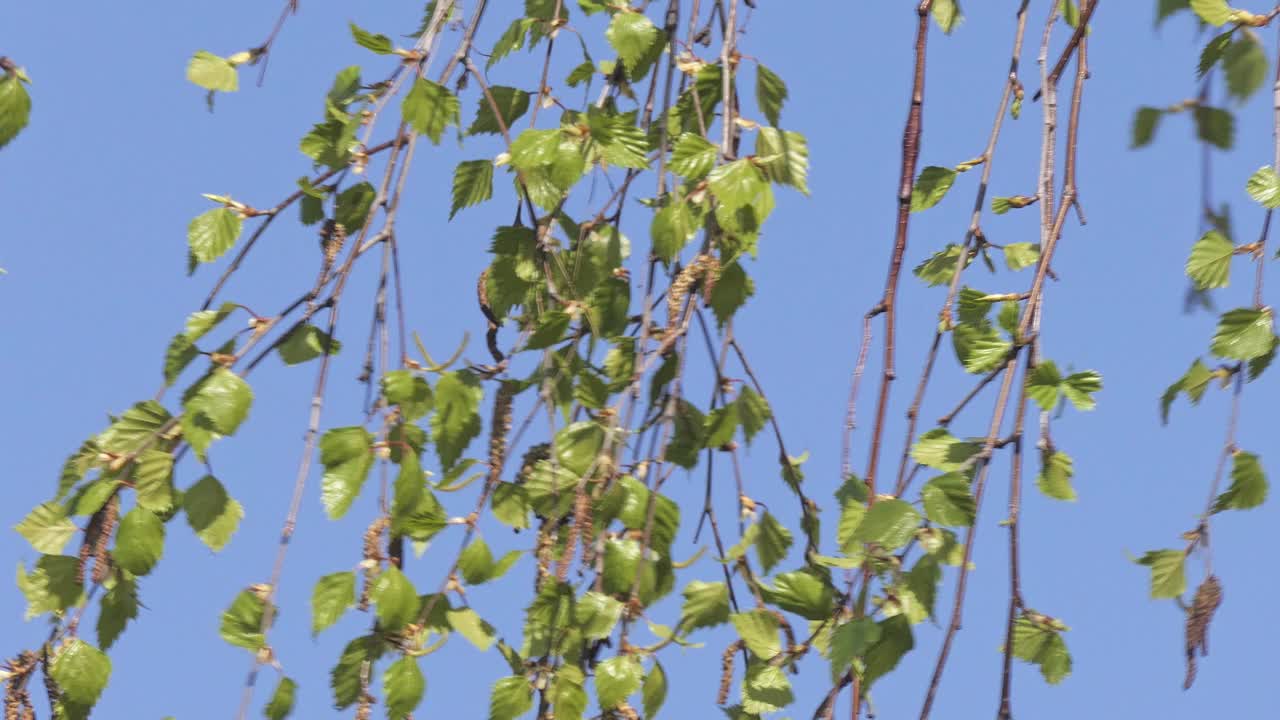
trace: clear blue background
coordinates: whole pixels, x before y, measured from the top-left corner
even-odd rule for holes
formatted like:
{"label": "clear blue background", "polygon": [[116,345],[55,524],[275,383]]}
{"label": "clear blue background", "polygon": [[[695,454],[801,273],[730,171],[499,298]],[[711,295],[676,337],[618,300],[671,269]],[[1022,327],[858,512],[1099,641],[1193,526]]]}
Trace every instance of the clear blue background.
{"label": "clear blue background", "polygon": [[[5,482],[0,525],[11,526],[51,494],[64,456],[121,410],[158,388],[164,344],[201,300],[221,266],[184,277],[186,223],[209,206],[199,193],[227,193],[259,207],[276,203],[310,167],[296,141],[320,115],[322,95],[337,69],[359,62],[374,79],[390,66],[351,43],[345,20],[394,35],[414,30],[419,3],[303,3],[273,51],[265,88],[254,88],[255,67],[244,72],[242,92],[221,98],[212,116],[182,70],[199,47],[225,55],[260,42],[279,10],[276,2],[112,3],[8,3],[0,33],[0,50],[26,66],[35,82],[33,124],[0,155],[0,207],[3,211],[0,429]],[[1154,1],[1113,1],[1097,11],[1081,138],[1080,190],[1090,225],[1068,226],[1045,307],[1045,353],[1062,365],[1097,368],[1107,382],[1096,411],[1056,422],[1055,440],[1076,459],[1077,504],[1054,503],[1029,490],[1024,516],[1024,592],[1029,605],[1067,621],[1075,671],[1058,687],[1047,687],[1032,667],[1017,666],[1016,707],[1022,717],[1263,717],[1275,704],[1272,605],[1280,584],[1269,551],[1275,504],[1215,522],[1216,567],[1227,597],[1211,631],[1212,651],[1192,692],[1182,692],[1182,615],[1172,603],[1147,600],[1147,576],[1126,554],[1175,545],[1202,506],[1224,434],[1227,396],[1214,390],[1194,412],[1180,402],[1167,429],[1158,424],[1157,397],[1209,343],[1214,317],[1182,314],[1182,265],[1197,234],[1198,154],[1187,117],[1167,117],[1153,149],[1128,151],[1130,117],[1138,104],[1166,105],[1195,94],[1196,31],[1186,14],[1153,32]],[[901,131],[910,83],[913,2],[763,2],[741,40],[742,52],[761,58],[790,85],[782,125],[807,134],[812,152],[811,198],[782,190],[751,272],[758,295],[739,316],[738,335],[762,378],[793,453],[810,449],[807,488],[827,509],[833,507],[845,397],[862,315],[880,296],[893,229]],[[240,587],[266,580],[297,464],[313,368],[265,368],[253,375],[257,401],[240,435],[214,448],[214,468],[248,512],[229,548],[214,556],[175,519],[160,568],[141,582],[142,615],[112,650],[115,672],[97,713],[103,718],[227,718],[237,706],[249,657],[217,638],[218,616]],[[493,156],[497,141],[419,150],[400,226],[410,325],[440,358],[470,330],[469,358],[483,361],[483,321],[470,300],[493,226],[510,222],[510,190],[447,224],[449,176],[457,160]],[[921,164],[952,165],[981,153],[1005,76],[1017,2],[967,1],[968,21],[951,37],[932,31]],[[333,717],[326,676],[342,645],[369,626],[356,612],[314,641],[309,635],[309,594],[316,576],[354,566],[375,499],[371,490],[341,522],[324,521],[313,476],[286,569],[273,645],[302,688],[296,718]],[[934,718],[970,718],[995,712],[1007,587],[1003,517],[1008,465],[996,463],[982,517],[970,598]],[[270,314],[315,276],[315,235],[289,215],[270,231],[225,296]],[[485,717],[490,683],[507,672],[501,658],[458,640],[423,662],[429,685],[420,717]],[[1214,155],[1217,198],[1235,202],[1239,242],[1252,240],[1262,217],[1242,191],[1248,175],[1272,157],[1268,91],[1240,109],[1236,152]],[[901,422],[943,293],[904,277],[899,369],[884,467],[895,471]],[[323,427],[359,422],[364,389],[353,382],[366,336],[374,265],[370,261],[355,280],[339,334],[349,347],[333,377]],[[702,651],[669,649],[662,657],[673,683],[665,717],[713,717],[718,657],[731,631],[701,631]],[[1028,101],[1021,121],[1006,123],[991,186],[992,195],[1033,194],[1041,107]],[[907,268],[964,234],[977,172],[963,176],[938,208],[913,217]],[[942,633],[923,624],[915,653],[874,692],[881,718],[916,714]],[[533,570],[526,557],[504,582],[471,590],[470,599],[514,643]],[[1274,376],[1247,388],[1238,442],[1274,464]],[[748,491],[790,517],[796,506],[778,480],[773,443],[764,435],[748,455]],[[0,594],[4,654],[40,642],[42,623],[22,623],[22,596],[14,589]],[[409,572],[421,591],[432,591],[458,545],[450,529]],[[808,717],[827,688],[825,663],[811,659],[797,680],[793,717]],[[1033,209],[984,221],[994,242],[1036,241]],[[949,366],[938,374],[922,418],[937,418],[971,383]],[[675,475],[667,486],[685,505],[681,539],[690,539],[703,483],[701,472]],[[1047,2],[1035,0],[1021,75],[1030,93],[1037,85],[1034,59]],[[520,4],[494,1],[477,45],[487,51]],[[991,293],[1023,290],[1029,275],[990,277],[976,265],[967,277]],[[542,50],[509,58],[500,76],[530,85]],[[0,555],[12,565],[38,557],[18,535],[0,533]],[[485,525],[485,537],[496,548],[525,547],[533,537]],[[992,400],[985,395],[955,429],[980,435]],[[626,230],[643,249],[645,212],[633,205]],[[878,352],[873,354],[860,415],[870,418]],[[1249,302],[1243,284],[1221,294],[1222,309]],[[705,558],[682,578],[717,578],[716,564]],[[177,472],[182,487],[202,473],[188,458]],[[558,43],[566,68],[578,62],[576,42]],[[269,670],[259,685],[255,714],[275,682]],[[653,612],[674,624],[679,596]],[[733,495],[724,489],[722,523],[732,527]],[[472,500],[449,496],[444,501],[458,515]],[[706,366],[699,340],[690,346],[694,365]],[[865,424],[854,465],[865,468]],[[599,17],[581,26],[600,37]],[[950,583],[938,606],[950,610]]]}

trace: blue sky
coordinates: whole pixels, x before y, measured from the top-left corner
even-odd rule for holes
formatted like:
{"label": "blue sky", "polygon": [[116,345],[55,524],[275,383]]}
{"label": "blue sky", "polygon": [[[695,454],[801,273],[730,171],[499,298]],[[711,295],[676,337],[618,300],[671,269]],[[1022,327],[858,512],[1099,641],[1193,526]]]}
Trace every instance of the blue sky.
{"label": "blue sky", "polygon": [[[274,3],[159,4],[133,1],[108,4],[12,3],[0,32],[0,51],[26,67],[34,81],[32,125],[0,155],[6,238],[0,245],[3,398],[0,427],[7,483],[0,525],[11,526],[52,493],[63,458],[115,413],[156,391],[165,344],[202,300],[218,269],[184,277],[186,224],[209,206],[200,193],[224,193],[262,207],[277,202],[310,167],[296,141],[320,115],[320,98],[338,69],[357,62],[379,77],[387,64],[350,43],[346,19],[389,34],[412,32],[421,16],[418,3],[349,5],[304,2],[273,50],[266,84],[221,98],[213,115],[182,70],[196,48],[226,55],[260,42],[279,10]],[[1096,412],[1068,414],[1054,426],[1055,441],[1075,458],[1078,503],[1056,503],[1029,492],[1024,515],[1024,592],[1030,605],[1066,621],[1075,670],[1059,687],[1046,687],[1032,667],[1016,669],[1016,707],[1024,717],[1047,719],[1118,715],[1132,708],[1160,718],[1254,717],[1276,702],[1265,619],[1280,581],[1268,565],[1256,570],[1275,505],[1224,517],[1214,525],[1215,565],[1227,597],[1211,630],[1212,650],[1192,691],[1182,692],[1181,615],[1171,603],[1148,601],[1146,574],[1127,555],[1176,544],[1202,506],[1225,429],[1227,396],[1212,391],[1198,409],[1179,404],[1168,427],[1159,426],[1157,397],[1209,343],[1214,317],[1182,314],[1183,263],[1197,235],[1198,153],[1187,117],[1168,117],[1153,148],[1129,151],[1129,122],[1137,105],[1166,105],[1194,95],[1195,32],[1185,15],[1153,32],[1154,1],[1105,2],[1096,18],[1081,138],[1079,189],[1090,224],[1068,227],[1046,298],[1044,352],[1061,366],[1098,369],[1106,380]],[[901,133],[910,82],[912,2],[763,2],[740,43],[787,81],[791,95],[781,125],[809,137],[812,197],[782,190],[751,272],[758,294],[740,315],[736,331],[765,386],[793,453],[808,449],[807,490],[826,507],[838,482],[840,430],[862,314],[878,300],[892,238]],[[217,446],[213,467],[248,512],[230,547],[214,556],[176,520],[159,569],[142,583],[143,615],[111,651],[116,669],[98,717],[228,718],[236,708],[249,658],[217,637],[218,616],[240,587],[266,579],[297,463],[312,377],[310,368],[266,368],[252,378],[258,401],[238,436]],[[493,227],[511,221],[506,195],[447,224],[449,175],[456,161],[496,154],[492,142],[460,150],[448,142],[417,158],[400,224],[410,324],[439,358],[471,331],[470,358],[482,361],[483,320],[470,300]],[[1017,2],[967,2],[968,21],[950,37],[932,32],[921,165],[953,165],[981,153],[1004,79]],[[302,689],[296,717],[331,717],[327,670],[368,620],[354,613],[317,639],[310,638],[308,600],[315,577],[354,566],[375,499],[369,491],[342,522],[325,521],[313,477],[285,572],[273,644]],[[1008,466],[997,462],[982,517],[968,607],[933,717],[966,718],[995,711],[1007,586],[1003,518]],[[315,272],[314,230],[281,221],[226,293],[265,314],[285,303]],[[506,673],[503,660],[458,641],[424,661],[428,695],[419,717],[483,717],[491,682]],[[1216,197],[1234,203],[1241,241],[1251,240],[1262,219],[1243,191],[1245,179],[1272,156],[1268,97],[1264,91],[1239,110],[1236,151],[1214,154]],[[943,293],[904,276],[897,384],[886,458],[895,458],[905,409]],[[673,682],[665,717],[712,716],[719,656],[731,630],[702,631],[703,650],[675,650],[662,659]],[[1028,101],[1022,119],[1005,125],[990,194],[1032,194],[1041,109]],[[964,234],[977,172],[962,176],[942,204],[913,218],[908,268]],[[916,713],[941,633],[926,625],[917,630],[917,650],[874,694],[880,718]],[[360,358],[354,350],[338,362],[322,427],[358,423],[364,390],[353,381]],[[1271,460],[1266,399],[1276,397],[1273,376],[1246,388],[1238,444]],[[791,515],[795,504],[778,482],[773,444],[764,436],[748,454],[747,481],[753,495]],[[473,589],[470,600],[514,639],[523,597],[500,584]],[[372,264],[354,279],[341,338],[362,348],[374,285]],[[0,594],[6,652],[38,642],[40,622],[22,624],[22,596],[14,589]],[[458,541],[446,535],[409,567],[420,591],[434,588]],[[797,679],[793,717],[808,717],[826,689],[824,664],[812,660]],[[986,219],[984,230],[994,242],[1036,240],[1033,211]],[[937,417],[968,389],[970,381],[949,367],[939,373],[922,417]],[[489,49],[517,2],[494,2],[477,47]],[[690,509],[703,488],[701,473],[674,475],[669,492]],[[1034,91],[1034,57],[1046,2],[1036,1],[1022,79]],[[11,565],[38,557],[16,533],[3,533],[0,553]],[[524,547],[531,537],[484,525],[485,537],[494,548]],[[970,280],[989,292],[1021,291],[1026,277],[982,279],[977,267]],[[529,78],[537,60],[523,54],[506,61],[503,78]],[[978,435],[991,403],[986,396],[956,430]],[[643,248],[644,214],[637,205],[624,229]],[[1222,309],[1248,303],[1248,288],[1232,287],[1218,298]],[[527,589],[534,570],[526,557],[507,580]],[[705,558],[681,578],[714,578],[719,569]],[[203,472],[187,459],[176,480],[185,487]],[[859,430],[855,467],[865,467],[866,426]],[[685,509],[681,540],[689,541],[697,510]],[[669,601],[654,612],[674,624],[679,606]],[[861,415],[869,417],[875,384],[866,384]],[[259,707],[275,678],[268,672],[258,690]],[[450,509],[469,506],[470,497],[448,498]]]}

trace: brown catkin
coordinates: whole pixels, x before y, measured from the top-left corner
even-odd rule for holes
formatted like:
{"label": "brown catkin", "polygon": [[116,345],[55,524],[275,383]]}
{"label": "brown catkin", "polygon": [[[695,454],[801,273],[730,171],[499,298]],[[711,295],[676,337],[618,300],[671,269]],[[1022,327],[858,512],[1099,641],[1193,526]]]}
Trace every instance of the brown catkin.
{"label": "brown catkin", "polygon": [[539,529],[535,554],[537,565],[537,571],[535,579],[535,592],[540,591],[544,583],[551,576],[551,566],[553,562],[553,554],[555,541],[554,522],[544,519]]}
{"label": "brown catkin", "polygon": [[345,244],[347,237],[347,231],[344,225],[330,219],[325,221],[320,232],[320,242],[326,268],[331,267]]}
{"label": "brown catkin", "polygon": [[668,331],[674,331],[680,320],[685,299],[695,284],[701,279],[705,302],[710,303],[711,293],[718,278],[720,266],[717,258],[707,253],[698,256],[675,277],[668,291]]}
{"label": "brown catkin", "polygon": [[24,651],[16,659],[4,663],[4,670],[10,674],[5,688],[4,707],[4,720],[35,720],[35,715],[26,686],[30,676],[37,666],[35,653],[29,651]]}
{"label": "brown catkin", "polygon": [[495,488],[501,477],[504,466],[507,448],[507,438],[512,428],[513,414],[514,384],[502,382],[495,395],[493,413],[491,420],[489,451],[489,469],[488,480],[490,489]]}
{"label": "brown catkin", "polygon": [[94,563],[92,573],[92,579],[95,584],[102,584],[110,574],[111,564],[111,559],[109,551],[110,540],[117,524],[119,513],[119,499],[117,495],[113,495],[101,510],[102,516],[94,544]]}
{"label": "brown catkin", "polygon": [[617,715],[625,720],[640,720],[640,717],[636,710],[629,704],[625,702],[621,702],[616,708],[616,715]]}
{"label": "brown catkin", "polygon": [[731,687],[734,665],[734,656],[743,648],[743,640],[737,640],[729,645],[722,654],[721,675],[719,689],[717,697],[717,704],[722,706],[727,704]]}
{"label": "brown catkin", "polygon": [[1207,632],[1213,615],[1222,601],[1222,587],[1215,575],[1209,575],[1202,581],[1195,594],[1192,605],[1187,614],[1185,630],[1186,638],[1185,648],[1187,668],[1183,688],[1188,690],[1194,682],[1197,672],[1196,655],[1198,651],[1201,656],[1208,656]]}
{"label": "brown catkin", "polygon": [[372,587],[377,578],[381,573],[381,565],[386,559],[381,546],[381,539],[383,532],[390,526],[390,519],[385,516],[380,516],[369,525],[363,537],[363,546],[362,553],[364,560],[370,563],[363,568],[364,584],[358,606],[360,610],[367,611],[370,604]]}
{"label": "brown catkin", "polygon": [[529,479],[537,464],[542,461],[550,459],[550,445],[547,443],[539,443],[529,447],[522,457],[521,468],[516,477],[515,482],[522,483]]}

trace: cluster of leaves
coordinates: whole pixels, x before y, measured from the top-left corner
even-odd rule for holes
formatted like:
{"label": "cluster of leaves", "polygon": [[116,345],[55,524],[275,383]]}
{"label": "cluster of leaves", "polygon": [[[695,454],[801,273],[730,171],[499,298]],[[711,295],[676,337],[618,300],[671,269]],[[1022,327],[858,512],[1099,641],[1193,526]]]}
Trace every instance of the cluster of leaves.
{"label": "cluster of leaves", "polygon": [[[1239,448],[1234,441],[1234,419],[1223,460],[1230,459],[1230,485],[1211,499],[1195,527],[1183,534],[1186,548],[1150,550],[1135,561],[1151,569],[1150,597],[1176,599],[1187,611],[1188,687],[1195,677],[1195,653],[1217,602],[1201,603],[1201,597],[1221,598],[1219,581],[1209,570],[1208,528],[1211,516],[1225,511],[1254,509],[1265,501],[1269,487],[1258,455]],[[1269,367],[1280,344],[1275,328],[1274,311],[1262,302],[1260,286],[1255,285],[1253,303],[1221,312],[1207,351],[1220,362],[1214,367],[1198,356],[1183,375],[1171,383],[1160,399],[1161,420],[1167,424],[1172,406],[1180,396],[1197,405],[1212,385],[1233,390],[1236,403],[1245,385],[1258,379]],[[1157,10],[1157,23],[1181,9],[1190,9],[1202,23],[1227,29],[1207,42],[1200,54],[1197,77],[1204,83],[1215,71],[1223,76],[1228,97],[1243,104],[1264,85],[1268,74],[1267,55],[1254,29],[1266,25],[1272,18],[1232,8],[1223,0],[1162,1]],[[1205,223],[1209,228],[1193,245],[1184,269],[1195,293],[1202,295],[1229,287],[1233,262],[1239,257],[1257,265],[1260,279],[1266,251],[1266,230],[1258,241],[1239,244],[1234,238],[1227,205],[1217,212],[1205,207]],[[1203,106],[1199,101],[1162,111],[1151,108],[1140,109],[1134,123],[1134,146],[1149,144],[1161,114],[1194,107],[1200,141],[1226,151],[1233,147],[1235,117],[1227,110]],[[1271,214],[1280,204],[1280,177],[1269,164],[1256,171],[1245,183],[1246,193],[1266,211],[1268,226]],[[1206,557],[1205,575],[1190,606],[1181,601],[1188,590],[1186,563],[1193,550],[1202,549]]]}

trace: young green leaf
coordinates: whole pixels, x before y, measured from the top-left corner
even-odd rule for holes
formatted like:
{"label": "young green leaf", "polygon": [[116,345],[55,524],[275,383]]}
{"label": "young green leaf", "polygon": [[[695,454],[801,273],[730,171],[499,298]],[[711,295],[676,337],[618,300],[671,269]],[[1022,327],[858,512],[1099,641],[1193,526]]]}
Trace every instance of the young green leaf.
{"label": "young green leaf", "polygon": [[706,582],[694,580],[689,582],[682,592],[684,599],[681,614],[681,627],[688,632],[703,627],[714,627],[728,621],[730,611],[728,588],[723,582]]}
{"label": "young green leaf", "polygon": [[381,383],[383,395],[388,403],[399,406],[401,416],[407,421],[412,421],[424,416],[431,410],[434,401],[431,389],[426,379],[407,370],[393,370],[384,375]]}
{"label": "young green leaf", "polygon": [[390,566],[379,575],[371,591],[371,596],[381,627],[385,630],[394,632],[415,619],[419,608],[418,596],[411,581],[396,567]]}
{"label": "young green leaf", "polygon": [[[1229,282],[1230,264],[1236,248],[1228,238],[1216,230],[1209,230],[1194,245],[1186,265],[1186,273],[1195,283],[1197,289],[1206,289],[1226,287]],[[1252,194],[1254,180],[1250,179],[1250,189]],[[1280,199],[1280,194],[1276,194],[1277,199]],[[1280,191],[1278,184],[1276,190]]]}
{"label": "young green leaf", "polygon": [[137,617],[140,605],[137,595],[136,583],[122,575],[116,579],[115,585],[102,596],[99,615],[96,624],[96,630],[99,644],[104,651],[108,651],[123,631],[129,621]]}
{"label": "young green leaf", "polygon": [[116,564],[133,575],[147,575],[159,560],[163,552],[165,531],[163,522],[152,512],[144,508],[136,506],[119,520],[115,547],[111,554]]}
{"label": "young green leaf", "polygon": [[454,465],[471,442],[481,432],[481,423],[479,415],[479,404],[483,396],[483,391],[476,376],[465,370],[442,374],[435,388],[435,412],[431,419],[431,429],[442,466],[447,469]]}
{"label": "young green leaf", "polygon": [[1212,353],[1220,357],[1239,360],[1251,360],[1269,353],[1274,345],[1273,317],[1271,309],[1239,308],[1224,313],[1220,318],[1211,346]]}
{"label": "young green leaf", "polygon": [[457,97],[445,87],[424,78],[418,78],[409,92],[405,97],[402,106],[402,117],[419,133],[426,135],[435,144],[439,144],[445,128],[451,124],[459,124],[460,106]]}
{"label": "young green leaf", "polygon": [[27,540],[36,551],[45,554],[54,555],[59,554],[78,529],[66,514],[66,510],[61,504],[54,502],[46,502],[36,507],[13,528]]}
{"label": "young green leaf", "polygon": [[388,667],[383,676],[383,685],[388,717],[394,720],[400,720],[414,711],[420,704],[425,691],[426,682],[416,657],[405,655],[394,662]]}
{"label": "young green leaf", "polygon": [[1153,141],[1160,120],[1164,113],[1162,109],[1151,107],[1141,107],[1136,111],[1132,127],[1131,149],[1135,149],[1147,146]]}
{"label": "young green leaf", "polygon": [[1048,684],[1058,684],[1071,672],[1072,662],[1060,632],[1047,624],[1030,619],[1025,615],[1016,620],[1014,625],[1012,649],[1014,656],[1021,660],[1039,666],[1042,675]]}
{"label": "young green leaf", "polygon": [[111,675],[112,668],[110,659],[100,650],[78,638],[72,638],[58,650],[49,669],[50,674],[65,698],[78,705],[89,708],[96,704]]}
{"label": "young green leaf", "polygon": [[933,207],[948,193],[958,173],[952,168],[933,166],[923,168],[912,189],[910,208],[911,212],[918,212]]}
{"label": "young green leaf", "polygon": [[200,215],[191,221],[188,228],[188,244],[192,255],[198,262],[205,263],[213,262],[224,254],[233,246],[241,233],[242,221],[239,213],[229,208],[215,208]]}
{"label": "young green leaf", "polygon": [[1230,150],[1234,145],[1235,125],[1234,116],[1229,112],[1220,108],[1205,106],[1196,106],[1194,116],[1198,138],[1223,150]]}
{"label": "young green leaf", "polygon": [[470,608],[462,608],[454,610],[447,610],[446,615],[449,626],[460,634],[484,653],[492,646],[496,639],[496,630],[488,623],[481,618],[476,611]]}
{"label": "young green leaf", "polygon": [[264,711],[265,716],[270,720],[284,720],[294,709],[297,683],[289,677],[281,675],[274,691]]}
{"label": "young green leaf", "polygon": [[24,76],[19,72],[0,72],[0,148],[4,147],[18,135],[28,124],[31,107],[31,99],[25,87]]}
{"label": "young green leaf", "polygon": [[936,525],[972,527],[976,517],[977,507],[976,502],[970,492],[968,480],[961,474],[952,472],[937,477],[931,480],[922,488],[921,495],[927,518]]}
{"label": "young green leaf", "polygon": [[771,664],[756,662],[748,665],[742,685],[742,709],[753,716],[776,712],[795,701],[790,682],[782,669]]}
{"label": "young green leaf", "polygon": [[623,702],[640,687],[643,677],[643,670],[638,655],[622,655],[607,659],[596,666],[595,676],[596,688],[601,708],[613,708]]}
{"label": "young green leaf", "polygon": [[480,204],[492,197],[494,168],[491,161],[482,159],[460,162],[455,169],[452,188],[452,202],[449,218],[453,218],[459,210]]}
{"label": "young green leaf", "polygon": [[1086,411],[1094,409],[1096,402],[1092,395],[1102,390],[1102,379],[1100,374],[1091,370],[1074,373],[1064,378],[1062,385],[1062,392],[1067,399],[1077,410]]}
{"label": "young green leaf", "polygon": [[958,0],[934,0],[930,8],[933,19],[944,33],[949,34],[963,22],[964,17],[961,11]]}
{"label": "young green leaf", "polygon": [[349,27],[354,40],[358,45],[380,55],[391,54],[395,48],[390,38],[385,35],[372,33],[361,28],[354,23],[349,23]]}
{"label": "young green leaf", "polygon": [[1186,583],[1184,566],[1186,554],[1180,550],[1150,550],[1135,562],[1150,567],[1152,572],[1150,594],[1153,599],[1180,597],[1186,590]]}
{"label": "young green leaf", "polygon": [[777,617],[764,608],[750,611],[731,614],[730,618],[739,636],[754,655],[760,659],[766,661],[778,655],[782,649],[779,633],[780,626]]}
{"label": "young green leaf", "polygon": [[210,91],[233,92],[238,90],[238,76],[235,64],[226,59],[203,50],[195,53],[189,62],[186,71],[186,76],[189,81],[198,86]]}
{"label": "young green leaf", "polygon": [[668,681],[665,671],[659,661],[655,657],[652,666],[643,681],[642,696],[644,717],[651,720],[656,716],[666,700],[668,689]]}
{"label": "young green leaf", "polygon": [[761,588],[761,593],[767,603],[810,620],[823,620],[830,617],[833,609],[834,592],[830,584],[819,577],[817,573],[804,571],[779,573],[774,579],[773,587],[764,584]]}
{"label": "young green leaf", "polygon": [[1280,178],[1272,166],[1263,166],[1250,177],[1247,183],[1247,190],[1250,196],[1264,207],[1268,209],[1274,209],[1280,206]]}
{"label": "young green leaf", "polygon": [[228,495],[223,485],[213,475],[206,475],[182,494],[182,503],[189,525],[201,541],[213,551],[220,551],[228,542],[237,529],[245,511],[240,503]]}
{"label": "young green leaf", "polygon": [[265,637],[262,626],[265,610],[265,601],[257,594],[251,590],[243,590],[237,594],[230,607],[221,615],[220,636],[229,644],[255,652],[265,646]]}
{"label": "young green leaf", "polygon": [[1231,20],[1232,10],[1225,0],[1190,0],[1190,8],[1203,21],[1211,25],[1220,27]]}
{"label": "young green leaf", "polygon": [[488,716],[488,720],[514,720],[528,712],[532,708],[533,690],[525,676],[517,675],[498,680],[494,685],[491,696]]}
{"label": "young green leaf", "polygon": [[807,177],[809,165],[809,154],[807,140],[799,133],[767,127],[760,127],[757,135],[755,151],[757,161],[770,180],[776,183],[792,186],[804,194],[808,195]]}
{"label": "young green leaf", "polygon": [[1268,62],[1266,54],[1256,36],[1248,32],[1236,33],[1236,38],[1224,51],[1223,62],[1229,94],[1241,101],[1248,99],[1265,83],[1268,71]]}
{"label": "young green leaf", "polygon": [[1040,245],[1027,242],[1007,243],[1003,249],[1006,265],[1009,270],[1016,272],[1036,264],[1040,256]]}
{"label": "young green leaf", "polygon": [[[496,85],[489,88],[489,94],[494,99],[491,105],[487,96],[480,97],[474,121],[467,131],[470,135],[485,134],[500,134],[505,127],[509,133],[515,122],[528,110],[530,98],[529,93],[516,88]],[[498,113],[494,112],[493,104],[497,106]]]}
{"label": "young green leaf", "polygon": [[1198,404],[1215,375],[1198,357],[1185,374],[1166,389],[1161,399],[1161,418],[1163,424],[1167,424],[1170,407],[1179,393],[1185,392],[1193,404]]}
{"label": "young green leaf", "polygon": [[981,449],[979,443],[958,440],[943,428],[936,428],[921,435],[911,452],[912,458],[920,464],[945,472],[957,471],[964,468],[969,459]]}
{"label": "young green leaf", "polygon": [[337,355],[341,348],[341,343],[313,325],[309,324],[303,324],[296,327],[282,340],[277,350],[283,362],[287,365],[299,364],[319,357],[326,354]]}
{"label": "young green leaf", "polygon": [[317,635],[337,622],[349,607],[355,605],[355,573],[350,571],[327,574],[318,580],[312,592],[312,635]]}
{"label": "young green leaf", "polygon": [[757,554],[764,572],[769,572],[785,557],[793,541],[791,532],[770,513],[766,511],[758,525],[759,529],[756,544]]}
{"label": "young green leaf", "polygon": [[1077,495],[1070,481],[1074,473],[1072,457],[1061,451],[1041,452],[1042,465],[1036,481],[1037,486],[1042,493],[1049,497],[1060,500],[1069,501],[1076,501]]}
{"label": "young green leaf", "polygon": [[784,104],[788,97],[788,90],[782,79],[761,63],[757,62],[756,73],[755,94],[760,110],[771,126],[778,127],[780,120],[780,114]]}
{"label": "young green leaf", "polygon": [[326,513],[330,519],[337,519],[343,516],[359,493],[373,464],[372,444],[373,436],[361,426],[333,428],[325,433],[320,442],[320,460],[325,469],[322,481],[322,498]]}
{"label": "young green leaf", "polygon": [[671,171],[687,180],[697,180],[706,176],[714,166],[719,152],[718,148],[704,137],[695,133],[684,133],[675,139],[668,167]]}
{"label": "young green leaf", "polygon": [[1265,501],[1268,491],[1268,483],[1257,455],[1248,452],[1238,451],[1233,454],[1230,487],[1215,499],[1212,511],[1216,513],[1231,509],[1240,510],[1250,509],[1259,506]]}
{"label": "young green leaf", "polygon": [[636,70],[651,51],[652,47],[660,38],[660,31],[644,13],[629,8],[615,13],[606,31],[606,38],[629,70]]}
{"label": "young green leaf", "polygon": [[857,541],[865,543],[876,543],[888,550],[893,550],[903,546],[912,538],[921,521],[919,513],[910,503],[896,499],[879,501],[869,507],[854,536]]}

